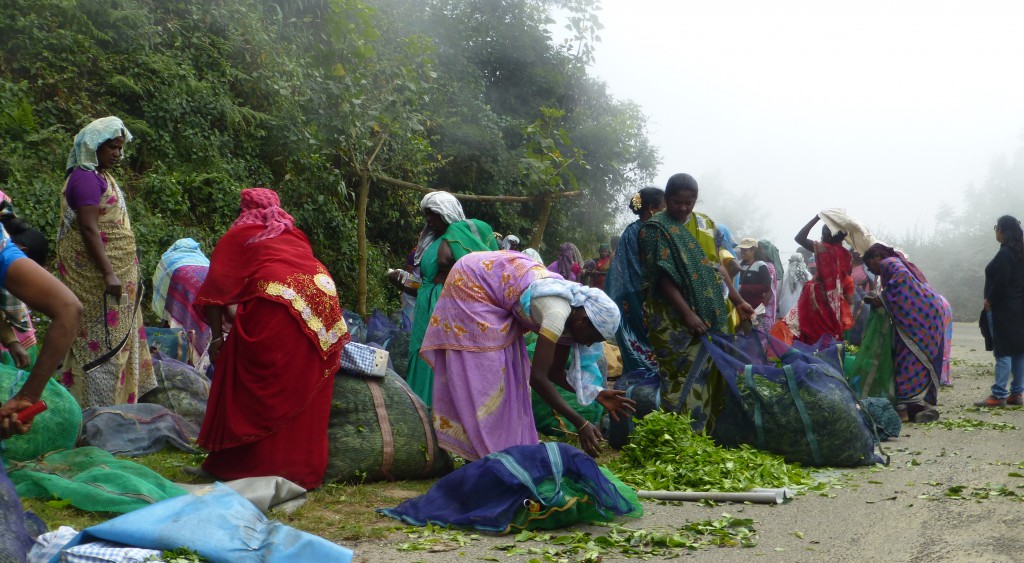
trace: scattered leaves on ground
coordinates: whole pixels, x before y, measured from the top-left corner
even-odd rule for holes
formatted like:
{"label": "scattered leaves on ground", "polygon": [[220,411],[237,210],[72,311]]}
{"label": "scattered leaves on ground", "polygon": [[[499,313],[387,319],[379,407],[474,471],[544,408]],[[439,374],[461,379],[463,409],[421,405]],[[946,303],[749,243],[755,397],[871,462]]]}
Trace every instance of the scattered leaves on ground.
{"label": "scattered leaves on ground", "polygon": [[958,418],[956,419],[941,419],[937,421],[928,423],[921,425],[929,428],[933,428],[937,427],[949,430],[959,430],[967,432],[984,429],[988,429],[1002,431],[1018,429],[1014,424],[1001,422],[992,422],[969,418]]}

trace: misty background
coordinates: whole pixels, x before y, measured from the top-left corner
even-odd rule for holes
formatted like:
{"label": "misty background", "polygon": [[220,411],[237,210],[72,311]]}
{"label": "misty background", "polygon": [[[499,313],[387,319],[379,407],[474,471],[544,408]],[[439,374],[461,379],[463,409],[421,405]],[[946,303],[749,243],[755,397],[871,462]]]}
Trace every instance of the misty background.
{"label": "misty background", "polygon": [[953,305],[958,320],[976,320],[980,310],[984,266],[998,249],[991,228],[999,214],[1024,215],[1024,154],[1021,150],[1024,110],[1024,3],[992,1],[787,1],[725,0],[680,2],[604,0],[598,15],[602,24],[592,72],[606,82],[612,95],[636,101],[649,117],[648,132],[663,161],[654,184],[661,187],[676,171],[694,174],[702,188],[698,208],[731,228],[736,235],[771,238],[786,255],[795,250],[794,233],[821,208],[844,207],[886,242],[903,247]]}

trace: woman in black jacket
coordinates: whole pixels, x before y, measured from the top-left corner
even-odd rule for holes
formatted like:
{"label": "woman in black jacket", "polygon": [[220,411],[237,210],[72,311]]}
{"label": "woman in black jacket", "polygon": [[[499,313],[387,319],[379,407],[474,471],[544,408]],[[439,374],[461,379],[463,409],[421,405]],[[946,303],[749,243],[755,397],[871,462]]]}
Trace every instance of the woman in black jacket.
{"label": "woman in black jacket", "polygon": [[[1001,244],[999,251],[985,269],[984,308],[987,313],[996,361],[995,368],[995,382],[990,396],[975,404],[979,406],[996,407],[1009,405],[1024,405],[1024,331],[1024,243],[1020,221],[1011,216],[1006,215],[999,218],[994,228],[996,240]],[[1010,378],[1012,372],[1012,384]]]}

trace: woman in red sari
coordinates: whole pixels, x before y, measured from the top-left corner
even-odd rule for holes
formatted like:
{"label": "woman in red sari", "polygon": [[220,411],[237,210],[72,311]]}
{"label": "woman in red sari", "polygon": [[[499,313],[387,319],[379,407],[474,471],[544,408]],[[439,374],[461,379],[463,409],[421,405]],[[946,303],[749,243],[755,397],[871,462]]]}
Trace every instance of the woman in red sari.
{"label": "woman in red sari", "polygon": [[847,233],[840,231],[833,234],[826,224],[822,226],[822,238],[820,242],[808,240],[808,234],[820,218],[816,216],[807,223],[795,237],[796,242],[802,247],[813,252],[817,268],[813,278],[805,284],[796,306],[772,329],[772,335],[788,343],[796,340],[813,345],[826,335],[834,340],[842,340],[843,332],[853,326],[852,308],[854,285],[851,274],[852,264],[852,254],[841,244]]}
{"label": "woman in red sari", "polygon": [[[222,480],[257,476],[282,476],[308,489],[320,486],[327,463],[327,431],[334,376],[338,368],[341,348],[349,339],[333,281],[324,266],[314,257],[308,240],[281,206],[277,193],[269,189],[255,188],[241,191],[241,215],[214,248],[208,275],[193,305],[206,318],[214,336],[208,351],[216,366],[206,415],[197,443],[211,452],[202,466],[205,471]],[[226,306],[238,305],[230,333],[223,336],[222,320]]]}

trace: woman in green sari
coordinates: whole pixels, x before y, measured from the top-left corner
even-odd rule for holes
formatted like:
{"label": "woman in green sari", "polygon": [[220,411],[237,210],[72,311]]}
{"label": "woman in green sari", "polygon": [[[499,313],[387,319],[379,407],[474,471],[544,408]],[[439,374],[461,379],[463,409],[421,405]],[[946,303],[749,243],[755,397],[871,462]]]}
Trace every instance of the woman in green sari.
{"label": "woman in green sari", "polygon": [[642,282],[645,295],[645,309],[650,341],[658,359],[662,384],[663,408],[691,414],[696,429],[710,428],[721,406],[721,382],[711,370],[709,354],[702,352],[700,337],[709,332],[729,332],[729,316],[726,298],[731,301],[742,319],[749,319],[755,312],[742,298],[719,261],[719,250],[716,244],[716,225],[710,217],[693,211],[698,195],[698,183],[688,174],[676,174],[669,179],[665,192],[666,209],[656,214],[641,227],[638,237]]}
{"label": "woman in green sari", "polygon": [[390,278],[403,291],[416,297],[416,305],[410,338],[408,369],[406,380],[412,389],[428,406],[432,405],[433,393],[433,370],[419,355],[421,345],[435,305],[440,294],[449,271],[455,262],[470,252],[493,250],[498,250],[497,243],[490,226],[483,221],[466,218],[460,203],[454,196],[446,192],[431,192],[424,197],[420,204],[426,223],[421,233],[413,262],[419,265],[423,284],[418,288],[412,288],[402,284],[397,273],[393,273]]}

